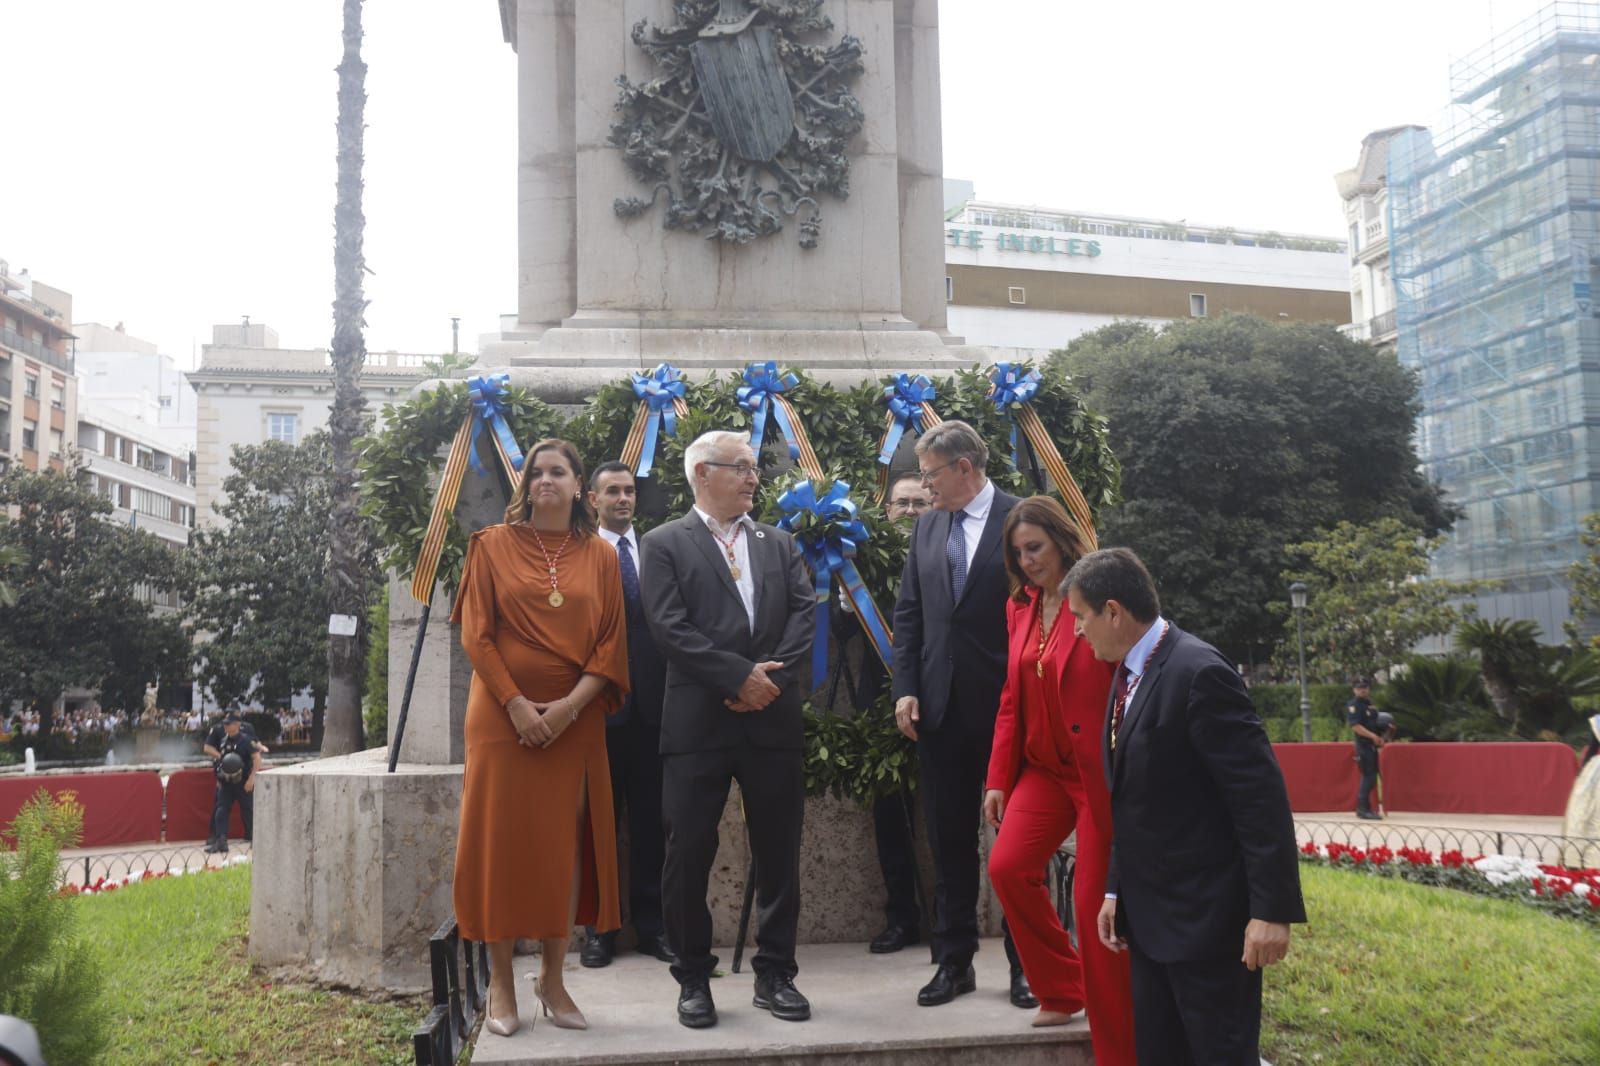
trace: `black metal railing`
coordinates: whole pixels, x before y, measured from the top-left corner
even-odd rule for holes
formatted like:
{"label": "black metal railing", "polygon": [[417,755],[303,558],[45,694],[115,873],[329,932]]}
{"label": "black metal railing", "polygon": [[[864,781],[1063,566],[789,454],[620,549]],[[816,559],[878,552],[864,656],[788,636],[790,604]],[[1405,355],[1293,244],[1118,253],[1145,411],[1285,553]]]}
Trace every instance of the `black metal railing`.
{"label": "black metal railing", "polygon": [[19,352],[29,355],[66,372],[73,373],[74,363],[72,356],[61,353],[27,337],[12,329],[0,325],[0,344]]}
{"label": "black metal railing", "polygon": [[1371,318],[1368,325],[1368,339],[1375,339],[1387,333],[1395,332],[1397,327],[1396,310],[1390,310]]}
{"label": "black metal railing", "polygon": [[1338,844],[1366,849],[1381,845],[1396,851],[1399,847],[1420,848],[1437,856],[1448,851],[1458,851],[1468,859],[1489,855],[1505,855],[1525,858],[1539,863],[1581,868],[1600,866],[1600,839],[1487,828],[1462,828],[1375,822],[1311,821],[1296,818],[1297,843]]}
{"label": "black metal railing", "polygon": [[432,1008],[412,1035],[416,1066],[449,1066],[453,1064],[484,1012],[490,970],[486,947],[461,937],[453,913],[429,939],[429,952],[432,987]]}
{"label": "black metal railing", "polygon": [[[198,871],[208,866],[209,857],[197,842],[190,845],[122,852],[92,853],[60,859],[60,866],[65,881],[80,888],[92,885],[99,881],[114,882],[150,874],[182,873]],[[243,854],[249,854],[249,845],[245,844]]]}

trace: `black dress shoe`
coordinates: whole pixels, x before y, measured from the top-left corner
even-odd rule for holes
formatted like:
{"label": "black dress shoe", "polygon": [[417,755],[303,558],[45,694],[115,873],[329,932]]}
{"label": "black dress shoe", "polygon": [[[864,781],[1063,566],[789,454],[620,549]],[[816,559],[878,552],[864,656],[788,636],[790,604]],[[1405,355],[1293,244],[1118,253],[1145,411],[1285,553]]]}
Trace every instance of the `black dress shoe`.
{"label": "black dress shoe", "polygon": [[876,954],[884,954],[897,952],[908,946],[919,942],[920,936],[918,930],[913,927],[890,925],[874,938],[869,945],[869,952]]}
{"label": "black dress shoe", "polygon": [[963,967],[946,963],[939,965],[932,980],[919,991],[917,1001],[920,1006],[931,1006],[949,1003],[958,995],[970,993],[976,990],[975,971],[970,963]]}
{"label": "black dress shoe", "polygon": [[782,974],[757,975],[753,1000],[753,1006],[767,1010],[776,1018],[791,1021],[801,1021],[809,1019],[811,1012],[809,1002],[798,990],[789,976]]}
{"label": "black dress shoe", "polygon": [[604,968],[612,963],[614,955],[614,934],[601,934],[591,933],[585,941],[580,951],[580,964],[587,968]]}
{"label": "black dress shoe", "polygon": [[1357,818],[1364,820],[1382,820],[1382,816],[1372,811],[1357,811]]}
{"label": "black dress shoe", "polygon": [[640,953],[649,955],[663,962],[670,964],[676,963],[677,959],[668,945],[664,935],[657,934],[650,936],[640,936],[635,949]]}
{"label": "black dress shoe", "polygon": [[1013,1006],[1024,1009],[1033,1009],[1039,1007],[1039,1001],[1033,992],[1021,968],[1012,971],[1010,979],[1009,1000]]}
{"label": "black dress shoe", "polygon": [[708,1028],[717,1024],[717,1016],[708,981],[704,979],[682,984],[678,1005],[678,1017],[681,1024],[691,1028]]}

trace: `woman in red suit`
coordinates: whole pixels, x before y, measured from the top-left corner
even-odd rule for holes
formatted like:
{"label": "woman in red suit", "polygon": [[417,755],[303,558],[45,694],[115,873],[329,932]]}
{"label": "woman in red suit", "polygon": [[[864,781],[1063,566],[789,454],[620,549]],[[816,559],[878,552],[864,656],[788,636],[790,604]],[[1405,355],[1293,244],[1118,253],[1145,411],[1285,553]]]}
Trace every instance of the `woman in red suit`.
{"label": "woman in red suit", "polygon": [[[1058,586],[1085,546],[1065,509],[1051,497],[1037,496],[1018,502],[1005,521],[1002,540],[1012,596],[1007,605],[1009,641],[1008,673],[998,712],[984,798],[984,818],[999,831],[987,868],[1010,927],[1029,983],[1042,1004],[1034,1026],[1063,1024],[1086,1006],[1097,1065],[1134,1064],[1135,1060],[1128,957],[1105,949],[1094,932],[1103,900],[1112,835],[1110,800],[1100,745],[1114,665],[1096,660],[1088,643],[1078,638]],[[1075,828],[1078,834],[1073,902],[1081,950],[1075,950],[1053,907],[1043,874],[1052,855]]]}

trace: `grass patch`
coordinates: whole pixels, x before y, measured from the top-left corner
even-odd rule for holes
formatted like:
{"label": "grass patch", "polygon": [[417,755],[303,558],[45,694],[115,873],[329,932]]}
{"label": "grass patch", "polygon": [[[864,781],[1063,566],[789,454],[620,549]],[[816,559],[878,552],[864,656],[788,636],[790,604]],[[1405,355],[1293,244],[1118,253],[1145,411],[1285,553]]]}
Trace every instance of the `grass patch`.
{"label": "grass patch", "polygon": [[246,954],[251,875],[248,865],[217,872],[139,883],[109,894],[74,901],[82,908],[79,929],[86,940],[101,946],[107,960],[104,1009],[110,1020],[111,1043],[103,1062],[116,1063],[362,1064],[411,1062],[410,1031],[426,1012],[425,996],[378,1002],[309,985],[277,983],[251,965]]}
{"label": "grass patch", "polygon": [[1303,864],[1300,869],[1311,924],[1295,928],[1289,958],[1267,972],[1261,1054],[1276,1064],[1320,1063],[1326,1066],[1435,1066],[1441,1062],[1592,1065],[1600,1059],[1600,932],[1506,901]]}

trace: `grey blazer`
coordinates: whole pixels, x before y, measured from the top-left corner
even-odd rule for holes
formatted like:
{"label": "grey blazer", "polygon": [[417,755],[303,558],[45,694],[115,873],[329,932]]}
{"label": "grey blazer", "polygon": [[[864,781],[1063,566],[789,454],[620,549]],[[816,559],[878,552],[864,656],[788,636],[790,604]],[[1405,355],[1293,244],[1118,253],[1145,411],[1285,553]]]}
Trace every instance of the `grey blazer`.
{"label": "grey blazer", "polygon": [[[748,543],[755,594],[755,627],[752,633],[744,606],[719,546],[701,518],[692,511],[651,531],[640,542],[644,569],[651,577],[642,590],[646,617],[666,666],[660,748],[662,754],[723,749],[745,745],[772,748],[803,748],[802,707],[814,633],[814,591],[807,565],[789,533],[759,522]],[[723,701],[734,698],[756,662],[783,661],[785,668],[768,676],[783,690],[773,704],[754,712],[734,712]]]}

